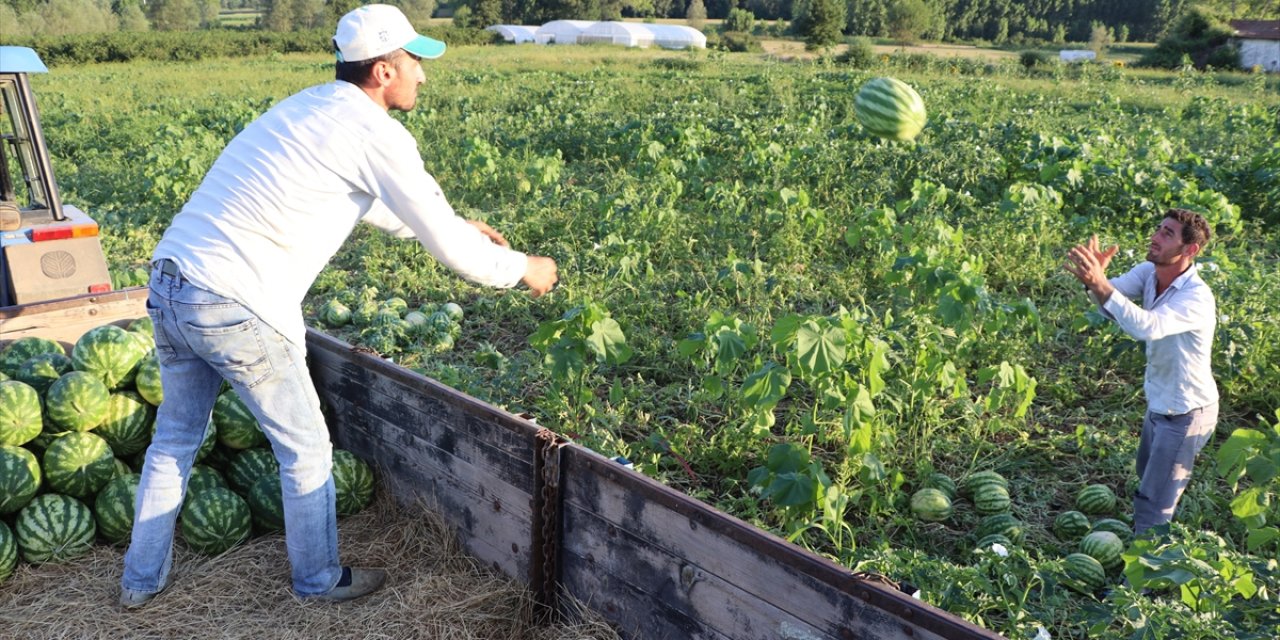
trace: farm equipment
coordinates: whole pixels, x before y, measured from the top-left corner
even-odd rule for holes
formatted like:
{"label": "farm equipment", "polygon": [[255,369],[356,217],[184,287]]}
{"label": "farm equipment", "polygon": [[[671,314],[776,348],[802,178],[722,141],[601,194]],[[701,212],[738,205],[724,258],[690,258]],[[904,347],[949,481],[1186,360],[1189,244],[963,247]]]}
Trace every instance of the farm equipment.
{"label": "farm equipment", "polygon": [[99,225],[82,211],[61,201],[29,78],[30,73],[47,73],[47,68],[34,51],[24,47],[0,46],[0,307],[65,298],[88,293],[103,293],[111,291],[110,277],[98,235]]}

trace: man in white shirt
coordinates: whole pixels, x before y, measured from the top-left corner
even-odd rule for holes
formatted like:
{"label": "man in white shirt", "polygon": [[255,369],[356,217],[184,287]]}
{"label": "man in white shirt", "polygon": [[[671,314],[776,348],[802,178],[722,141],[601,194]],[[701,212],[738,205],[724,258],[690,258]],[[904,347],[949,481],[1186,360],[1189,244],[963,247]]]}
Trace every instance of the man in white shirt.
{"label": "man in white shirt", "polygon": [[[1129,336],[1146,343],[1147,362],[1144,385],[1147,407],[1137,455],[1138,490],[1134,497],[1134,530],[1138,534],[1171,520],[1178,501],[1190,478],[1195,458],[1211,436],[1217,421],[1219,395],[1211,370],[1212,343],[1216,325],[1216,303],[1212,292],[1199,276],[1194,260],[1212,235],[1204,217],[1187,210],[1169,209],[1151,238],[1146,261],[1119,277],[1106,279],[1106,267],[1118,248],[1100,249],[1096,236],[1069,251],[1065,269],[1079,280],[1107,316],[1113,319]],[[1141,308],[1129,298],[1142,299]]]}
{"label": "man in white shirt", "polygon": [[155,326],[156,349],[167,399],[157,411],[155,438],[146,455],[136,503],[135,521],[122,579],[121,606],[139,608],[170,584],[174,529],[186,484],[220,386],[225,379],[255,415],[280,462],[286,538],[294,592],[303,599],[346,601],[379,589],[387,576],[380,570],[345,567],[339,564],[331,444],[305,362],[305,329],[300,304],[315,278],[360,220],[400,237],[415,237],[434,257],[470,281],[500,288],[524,283],[535,297],[549,291],[558,280],[555,260],[512,251],[502,235],[485,224],[458,218],[424,165],[413,136],[387,112],[414,108],[417,89],[425,80],[420,60],[442,56],[446,45],[418,34],[398,8],[373,4],[350,11],[339,22],[335,38],[337,81],[307,89],[280,102],[234,137],[156,246],[147,307]]}

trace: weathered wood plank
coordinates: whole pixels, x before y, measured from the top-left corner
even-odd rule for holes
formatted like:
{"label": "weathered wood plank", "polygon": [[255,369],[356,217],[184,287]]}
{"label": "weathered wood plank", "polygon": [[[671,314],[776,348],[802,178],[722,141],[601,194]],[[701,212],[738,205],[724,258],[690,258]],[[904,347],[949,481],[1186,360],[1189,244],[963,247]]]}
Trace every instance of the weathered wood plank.
{"label": "weathered wood plank", "polygon": [[146,315],[145,304],[148,290],[144,287],[137,287],[101,294],[90,294],[61,300],[0,308],[0,343],[28,336],[39,336],[59,341],[67,345],[73,345],[78,338],[90,329],[109,323],[121,324]]}
{"label": "weathered wood plank", "polygon": [[1000,637],[886,586],[853,578],[848,570],[725,514],[580,447],[570,446],[564,452],[564,549],[561,580],[570,594],[582,600],[594,595],[601,612],[618,611],[618,623],[645,628],[679,611],[678,625],[668,631],[688,637],[777,638],[785,631],[797,638],[996,638]]}

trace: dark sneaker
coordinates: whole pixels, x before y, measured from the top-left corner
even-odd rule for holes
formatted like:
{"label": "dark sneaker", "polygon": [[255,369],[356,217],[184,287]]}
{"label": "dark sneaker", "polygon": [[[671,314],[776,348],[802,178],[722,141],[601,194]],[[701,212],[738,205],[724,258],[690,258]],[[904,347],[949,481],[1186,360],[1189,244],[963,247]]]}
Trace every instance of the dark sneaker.
{"label": "dark sneaker", "polygon": [[342,576],[337,586],[325,593],[306,597],[305,600],[311,600],[331,602],[344,602],[356,599],[377,591],[384,585],[387,575],[385,571],[378,569],[344,567]]}
{"label": "dark sneaker", "polygon": [[150,593],[144,593],[122,589],[119,603],[122,608],[127,610],[140,608],[145,605],[170,586],[173,580],[173,575],[171,571],[158,591]]}

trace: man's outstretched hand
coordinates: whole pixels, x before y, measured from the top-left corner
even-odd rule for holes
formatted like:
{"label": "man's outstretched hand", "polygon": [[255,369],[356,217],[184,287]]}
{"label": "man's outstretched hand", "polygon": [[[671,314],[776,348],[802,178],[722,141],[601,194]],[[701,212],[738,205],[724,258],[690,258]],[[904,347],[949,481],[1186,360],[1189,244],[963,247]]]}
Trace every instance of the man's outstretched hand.
{"label": "man's outstretched hand", "polygon": [[558,274],[557,265],[554,259],[547,257],[529,255],[527,259],[526,271],[521,281],[528,287],[532,296],[536,298],[550,291],[558,281]]}
{"label": "man's outstretched hand", "polygon": [[1106,302],[1113,290],[1111,285],[1106,276],[1106,268],[1118,250],[1118,246],[1114,245],[1105,250],[1101,250],[1097,236],[1093,235],[1086,244],[1073,247],[1067,254],[1068,261],[1064,265],[1064,269],[1075,277],[1098,298],[1099,302]]}

